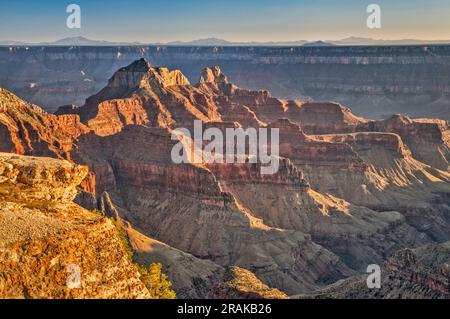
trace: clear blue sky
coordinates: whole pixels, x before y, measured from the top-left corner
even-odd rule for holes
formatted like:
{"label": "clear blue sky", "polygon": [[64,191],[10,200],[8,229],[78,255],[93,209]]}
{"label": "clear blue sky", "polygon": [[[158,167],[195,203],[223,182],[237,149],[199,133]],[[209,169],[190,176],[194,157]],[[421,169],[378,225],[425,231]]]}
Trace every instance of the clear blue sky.
{"label": "clear blue sky", "polygon": [[[255,0],[109,0],[0,0],[0,40],[11,40],[37,42],[50,41],[69,36],[83,36],[99,40],[120,41],[163,42],[177,40],[189,40],[208,37],[218,37],[233,41],[271,41],[335,39],[351,36],[363,36],[388,39],[410,38],[423,39],[450,39],[450,0]],[[366,8],[369,3],[378,3],[382,9],[382,27],[379,31],[366,29],[365,22],[367,17]],[[82,9],[82,28],[78,30],[71,30],[66,27],[66,6],[71,3],[79,4]]]}

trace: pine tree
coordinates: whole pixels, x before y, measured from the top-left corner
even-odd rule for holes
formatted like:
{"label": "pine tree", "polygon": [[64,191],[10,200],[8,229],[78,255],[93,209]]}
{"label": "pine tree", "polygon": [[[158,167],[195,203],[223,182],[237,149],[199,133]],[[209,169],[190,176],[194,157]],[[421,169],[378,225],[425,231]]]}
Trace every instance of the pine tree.
{"label": "pine tree", "polygon": [[172,285],[168,279],[167,275],[163,273],[162,269],[162,265],[159,263],[152,263],[148,269],[141,270],[143,283],[145,283],[151,294],[153,298],[158,299],[176,299],[176,294],[171,288]]}

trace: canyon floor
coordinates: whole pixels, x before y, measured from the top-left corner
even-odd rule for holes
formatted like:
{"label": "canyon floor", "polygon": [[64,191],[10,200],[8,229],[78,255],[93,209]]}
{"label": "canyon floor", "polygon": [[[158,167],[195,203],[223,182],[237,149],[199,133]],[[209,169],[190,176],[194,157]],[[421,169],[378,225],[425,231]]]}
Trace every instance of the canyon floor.
{"label": "canyon floor", "polygon": [[[370,120],[353,114],[349,108],[335,102],[315,102],[308,99],[278,99],[265,90],[253,91],[238,87],[216,66],[205,68],[194,85],[181,71],[151,65],[144,58],[116,71],[104,88],[88,98],[82,106],[66,105],[51,114],[4,89],[0,89],[0,152],[0,255],[0,297],[12,298],[150,298],[137,269],[155,262],[161,263],[179,298],[382,298],[449,298],[450,228],[450,128],[448,121],[439,119],[415,118],[397,114],[382,120]],[[203,147],[186,135],[172,136],[177,129],[193,129],[195,119],[225,135],[228,128],[263,128],[279,130],[278,170],[273,174],[262,174],[262,162],[223,163],[195,162],[189,157],[187,163],[177,164],[172,160],[174,146],[182,142],[188,154],[203,153]],[[72,290],[64,286],[65,267],[74,263],[80,265],[84,282],[81,289]],[[365,283],[367,266],[377,264],[382,268],[381,289],[370,289]],[[258,145],[258,152],[271,147],[267,143]],[[226,150],[217,148],[216,154],[224,154]]]}

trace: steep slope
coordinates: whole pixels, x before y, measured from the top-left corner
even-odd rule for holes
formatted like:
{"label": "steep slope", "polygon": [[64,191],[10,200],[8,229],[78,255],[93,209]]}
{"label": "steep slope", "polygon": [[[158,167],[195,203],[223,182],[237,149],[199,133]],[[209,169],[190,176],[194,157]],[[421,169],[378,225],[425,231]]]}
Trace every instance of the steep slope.
{"label": "steep slope", "polygon": [[164,271],[170,279],[174,290],[176,291],[178,298],[198,299],[201,298],[215,298],[212,288],[216,285],[222,282],[223,267],[211,261],[197,258],[190,254],[169,246],[159,241],[150,238],[139,232],[129,225],[126,229],[134,254],[134,259],[137,263],[146,267],[155,262],[161,263],[164,267]]}
{"label": "steep slope", "polygon": [[[76,194],[76,187],[87,174],[87,168],[72,164],[68,162],[46,158],[27,157],[0,152],[0,298],[149,298],[149,293],[140,280],[138,271],[129,260],[117,235],[115,227],[108,219],[86,211],[72,202]],[[79,269],[81,287],[76,288],[70,287],[71,283],[78,287],[77,275]]]}

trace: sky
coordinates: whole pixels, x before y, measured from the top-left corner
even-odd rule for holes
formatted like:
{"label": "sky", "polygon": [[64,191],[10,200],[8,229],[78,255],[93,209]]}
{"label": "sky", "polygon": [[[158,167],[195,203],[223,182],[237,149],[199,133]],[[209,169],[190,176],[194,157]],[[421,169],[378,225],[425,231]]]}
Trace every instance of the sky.
{"label": "sky", "polygon": [[[140,42],[147,43],[166,42],[179,40],[186,41],[203,38],[215,37],[233,41],[260,41],[335,40],[353,36],[360,36],[381,39],[406,39],[441,40],[450,40],[450,0],[250,0],[93,0],[0,0],[0,41],[12,40],[27,42],[53,41],[66,37],[83,36],[91,39],[124,42]],[[378,29],[369,29],[366,25],[367,16],[366,9],[371,2],[380,5],[382,27]],[[67,16],[66,7],[73,3],[81,6],[81,29],[69,29],[66,25]]]}

